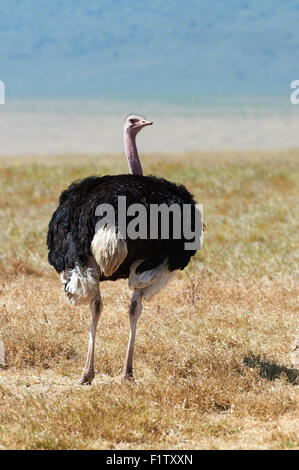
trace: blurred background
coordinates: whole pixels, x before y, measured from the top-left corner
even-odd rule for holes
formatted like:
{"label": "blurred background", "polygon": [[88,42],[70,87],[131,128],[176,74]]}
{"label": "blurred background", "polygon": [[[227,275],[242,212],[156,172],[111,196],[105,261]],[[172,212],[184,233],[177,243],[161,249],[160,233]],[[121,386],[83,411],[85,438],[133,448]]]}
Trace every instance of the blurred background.
{"label": "blurred background", "polygon": [[[299,0],[0,0],[0,78],[5,84],[6,103],[0,106],[0,330],[5,349],[5,368],[0,370],[0,449],[286,449],[298,449],[298,406],[294,385],[299,376],[298,284],[299,105],[291,104],[291,83],[299,78]],[[145,174],[153,174],[184,185],[204,207],[205,234],[203,246],[183,272],[177,272],[172,282],[150,304],[146,304],[137,334],[135,364],[137,381],[127,386],[118,383],[128,337],[128,309],[130,294],[126,280],[103,283],[101,290],[105,307],[97,334],[96,377],[92,387],[77,388],[77,381],[86,355],[89,312],[85,305],[73,311],[65,302],[59,279],[47,260],[46,236],[51,215],[56,209],[59,195],[72,181],[92,175],[128,173],[122,131],[125,116],[133,112],[143,114],[155,124],[138,134],[138,145]]]}
{"label": "blurred background", "polygon": [[87,0],[2,0],[0,6],[0,78],[5,84],[6,104],[0,106],[1,155],[123,152],[121,129],[124,117],[131,112],[141,113],[154,121],[158,128],[141,134],[142,150],[149,152],[173,152],[227,149],[273,149],[299,146],[299,106],[290,104],[291,82],[299,77],[298,47],[299,4],[297,0],[229,0],[225,2],[214,0],[163,1]]}

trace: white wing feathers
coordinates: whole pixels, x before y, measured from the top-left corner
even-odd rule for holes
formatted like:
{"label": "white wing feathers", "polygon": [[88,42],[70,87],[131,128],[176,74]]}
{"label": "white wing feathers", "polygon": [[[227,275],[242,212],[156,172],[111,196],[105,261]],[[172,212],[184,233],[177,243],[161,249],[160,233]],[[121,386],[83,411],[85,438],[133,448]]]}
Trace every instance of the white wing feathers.
{"label": "white wing feathers", "polygon": [[167,260],[155,268],[136,275],[136,269],[143,260],[136,260],[132,265],[130,270],[129,283],[129,287],[132,289],[138,289],[142,290],[145,300],[149,300],[152,296],[156,294],[167,284],[170,279],[172,274],[169,270]]}
{"label": "white wing feathers", "polygon": [[[126,241],[118,238],[115,225],[108,227],[100,227],[96,232],[91,244],[91,251],[99,267],[102,274],[106,277],[110,277],[119,267],[128,255],[128,251]],[[168,261],[166,260],[155,268],[144,272],[140,274],[136,274],[136,269],[143,260],[137,260],[132,265],[130,269],[129,284],[129,288],[142,290],[145,300],[148,300],[165,286],[169,280],[172,274],[169,270],[168,265]]]}
{"label": "white wing feathers", "polygon": [[126,241],[118,238],[115,225],[108,227],[102,227],[98,229],[91,243],[91,251],[99,267],[102,274],[106,277],[110,277],[115,272],[125,259],[128,253]]}

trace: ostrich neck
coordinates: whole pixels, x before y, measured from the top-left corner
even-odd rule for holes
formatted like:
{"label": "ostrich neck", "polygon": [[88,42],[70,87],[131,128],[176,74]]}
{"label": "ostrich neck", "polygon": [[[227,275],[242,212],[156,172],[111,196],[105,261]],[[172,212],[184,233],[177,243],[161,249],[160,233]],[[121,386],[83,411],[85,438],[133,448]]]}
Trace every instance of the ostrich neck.
{"label": "ostrich neck", "polygon": [[132,135],[125,131],[124,134],[124,139],[125,151],[128,163],[130,169],[130,173],[136,175],[143,175],[143,172],[141,164],[139,158],[136,143],[136,135]]}

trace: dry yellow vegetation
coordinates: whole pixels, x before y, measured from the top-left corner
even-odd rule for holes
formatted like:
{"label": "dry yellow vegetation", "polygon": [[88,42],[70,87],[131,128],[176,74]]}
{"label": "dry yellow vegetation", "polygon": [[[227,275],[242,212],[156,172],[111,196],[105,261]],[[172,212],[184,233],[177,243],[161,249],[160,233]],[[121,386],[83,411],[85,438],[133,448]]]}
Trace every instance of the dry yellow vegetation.
{"label": "dry yellow vegetation", "polygon": [[165,290],[145,306],[137,330],[135,357],[135,382],[123,383],[120,378],[129,332],[128,309],[130,294],[125,281],[103,283],[101,290],[104,306],[98,329],[96,356],[96,377],[91,387],[77,385],[84,364],[88,338],[89,310],[85,307],[72,308],[65,302],[58,277],[47,263],[46,236],[48,223],[62,189],[75,179],[94,174],[127,172],[124,156],[104,156],[17,157],[0,159],[0,327],[6,350],[6,364],[0,371],[0,449],[279,449],[298,448],[298,372],[291,364],[291,352],[298,322],[298,210],[299,149],[280,152],[240,152],[210,154],[200,153],[173,156],[145,155],[142,159],[146,173],[158,175],[185,184],[204,205],[204,216],[207,227],[203,248],[184,272],[179,272]]}

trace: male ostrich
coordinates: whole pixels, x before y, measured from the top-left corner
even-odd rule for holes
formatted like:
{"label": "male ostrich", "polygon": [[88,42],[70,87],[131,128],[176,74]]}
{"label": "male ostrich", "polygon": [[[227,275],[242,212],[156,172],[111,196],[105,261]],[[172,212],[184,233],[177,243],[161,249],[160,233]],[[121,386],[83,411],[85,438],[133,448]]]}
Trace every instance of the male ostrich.
{"label": "male ostrich", "polygon": [[131,174],[94,176],[73,183],[61,194],[58,207],[50,220],[47,242],[49,251],[48,260],[60,275],[66,296],[71,304],[76,305],[90,302],[91,324],[87,358],[80,384],[90,384],[94,377],[94,354],[96,329],[103,306],[98,283],[107,280],[114,281],[121,278],[128,278],[130,287],[133,291],[129,310],[130,332],[128,347],[122,375],[122,379],[131,379],[133,375],[133,354],[137,322],[142,310],[142,298],[149,299],[165,286],[174,270],[185,268],[196,251],[183,248],[186,241],[183,234],[180,240],[176,238],[164,239],[160,236],[156,239],[123,239],[118,236],[117,222],[112,226],[99,226],[96,209],[99,205],[109,203],[117,210],[118,196],[125,196],[127,204],[141,203],[148,208],[151,204],[163,204],[170,205],[177,204],[181,207],[185,204],[191,205],[193,211],[195,207],[195,202],[192,195],[184,187],[153,176],[144,176],[136,147],[136,135],[143,127],[153,124],[140,115],[129,115],[125,121],[124,130],[124,139],[126,155]]}

